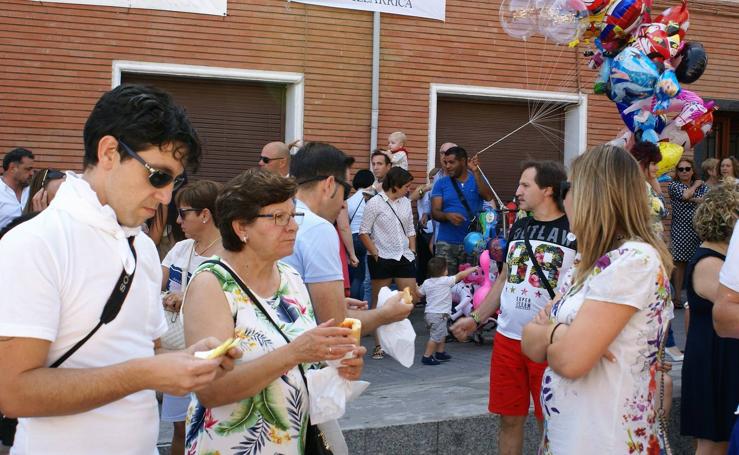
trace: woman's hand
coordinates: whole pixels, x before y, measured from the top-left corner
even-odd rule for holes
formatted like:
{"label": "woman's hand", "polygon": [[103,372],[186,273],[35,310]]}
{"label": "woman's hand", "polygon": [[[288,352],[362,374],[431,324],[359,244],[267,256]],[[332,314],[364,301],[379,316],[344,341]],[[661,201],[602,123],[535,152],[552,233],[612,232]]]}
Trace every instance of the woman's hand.
{"label": "woman's hand", "polygon": [[358,267],[359,263],[359,260],[353,252],[349,257],[348,259],[349,261],[349,265],[354,268]]}
{"label": "woman's hand", "polygon": [[32,198],[32,208],[34,212],[39,212],[43,210],[48,207],[48,195],[47,191],[42,187]]}
{"label": "woman's hand", "polygon": [[178,313],[182,305],[183,297],[183,293],[179,292],[169,292],[162,298],[164,309],[174,313]]}
{"label": "woman's hand", "polygon": [[330,319],[316,327],[303,333],[292,341],[289,345],[294,356],[295,363],[311,363],[329,360],[337,360],[342,358],[347,353],[356,348],[355,342],[351,335],[351,329],[338,327],[335,324],[334,319]]}
{"label": "woman's hand", "polygon": [[349,380],[358,380],[361,376],[364,364],[364,360],[363,358],[366,353],[366,348],[362,346],[358,346],[353,349],[354,358],[345,359],[340,362],[342,366],[338,368],[339,375],[343,378]]}

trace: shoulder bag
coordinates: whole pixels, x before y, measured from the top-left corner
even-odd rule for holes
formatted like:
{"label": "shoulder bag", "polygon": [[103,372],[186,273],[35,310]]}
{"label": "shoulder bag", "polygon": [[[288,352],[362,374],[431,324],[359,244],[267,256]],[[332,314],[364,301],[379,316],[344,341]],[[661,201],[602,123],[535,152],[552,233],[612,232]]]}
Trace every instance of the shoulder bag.
{"label": "shoulder bag", "polygon": [[[333,455],[324,433],[316,425],[310,424],[310,417],[306,431],[305,454],[316,455]],[[208,260],[203,263],[211,263],[219,265],[225,269],[232,277],[243,291],[258,308],[266,318],[277,330],[289,345],[290,340],[268,313],[263,306],[261,302],[241,279],[228,265],[221,261],[217,260]],[[307,380],[302,363],[297,365],[306,387],[309,394]]]}
{"label": "shoulder bag", "polygon": [[456,178],[450,176],[450,179],[460,201],[464,207],[467,212],[469,223],[467,227],[467,232],[472,232],[477,230],[477,216],[473,212],[462,191]]}
{"label": "shoulder bag", "polygon": [[547,278],[542,269],[540,264],[535,255],[528,236],[528,229],[533,217],[530,217],[526,222],[523,229],[524,231],[524,241],[527,252],[530,258],[534,268],[538,276],[540,281],[543,285],[547,291],[551,299],[555,298],[555,293],[552,288]]}
{"label": "shoulder bag", "polygon": [[98,330],[102,325],[111,322],[117,317],[130,289],[135,272],[137,256],[133,244],[135,237],[131,235],[128,239],[129,246],[134,257],[134,269],[131,274],[127,274],[124,268],[114,288],[105,305],[97,325],[82,339],[66,352],[51,365],[50,368],[57,368],[87,342]]}
{"label": "shoulder bag", "polygon": [[[184,350],[186,346],[184,335],[183,319],[179,312],[175,312],[165,311],[166,320],[168,327],[167,331],[160,338],[161,344],[163,348],[173,350]],[[186,265],[182,270],[181,287],[181,291],[184,297],[188,282],[189,270],[195,250],[195,243],[194,241]]]}

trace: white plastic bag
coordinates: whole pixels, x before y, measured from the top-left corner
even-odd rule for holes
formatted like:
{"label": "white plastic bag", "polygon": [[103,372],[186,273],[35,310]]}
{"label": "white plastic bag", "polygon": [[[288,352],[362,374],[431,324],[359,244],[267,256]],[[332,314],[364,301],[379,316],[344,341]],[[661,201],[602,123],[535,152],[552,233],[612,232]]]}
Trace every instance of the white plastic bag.
{"label": "white plastic bag", "polygon": [[[397,360],[402,365],[409,368],[413,365],[415,354],[415,341],[416,335],[411,323],[408,319],[407,319],[378,327],[376,333],[383,351]],[[387,300],[399,291],[391,291],[388,287],[383,287],[380,291],[378,297],[377,308],[382,307]]]}
{"label": "white plastic bag", "polygon": [[310,405],[310,415],[311,423],[316,425],[340,418],[345,414],[346,402],[355,399],[371,384],[366,381],[350,381],[339,376],[337,368],[341,361],[331,361],[329,365],[319,370],[310,370],[306,372],[306,376],[309,393]]}

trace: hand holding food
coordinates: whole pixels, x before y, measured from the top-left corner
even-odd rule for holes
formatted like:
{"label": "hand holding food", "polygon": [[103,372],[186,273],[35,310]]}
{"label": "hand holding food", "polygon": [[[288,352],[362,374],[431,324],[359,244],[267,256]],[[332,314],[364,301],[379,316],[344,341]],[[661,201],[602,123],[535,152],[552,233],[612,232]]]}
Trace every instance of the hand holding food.
{"label": "hand holding food", "polygon": [[217,347],[208,351],[203,351],[195,352],[193,355],[198,358],[203,359],[214,359],[225,355],[231,348],[238,347],[242,337],[237,334],[235,338],[230,338],[225,341]]}

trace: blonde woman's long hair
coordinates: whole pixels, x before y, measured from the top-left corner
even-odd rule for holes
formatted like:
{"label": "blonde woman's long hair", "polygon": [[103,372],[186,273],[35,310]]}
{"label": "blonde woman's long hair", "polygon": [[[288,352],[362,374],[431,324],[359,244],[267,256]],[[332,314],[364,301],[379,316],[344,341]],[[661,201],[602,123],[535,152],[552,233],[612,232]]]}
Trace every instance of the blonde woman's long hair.
{"label": "blonde woman's long hair", "polygon": [[625,240],[638,238],[651,245],[657,250],[668,276],[673,268],[671,256],[664,242],[652,229],[652,221],[644,179],[637,162],[628,152],[621,148],[609,145],[597,146],[574,160],[571,170],[573,216],[570,220],[571,229],[577,238],[577,244],[580,260],[575,273],[574,280],[576,284],[582,284],[592,271],[597,260],[611,250],[616,243],[618,234],[622,234]]}

